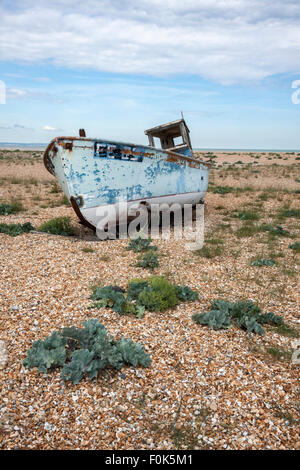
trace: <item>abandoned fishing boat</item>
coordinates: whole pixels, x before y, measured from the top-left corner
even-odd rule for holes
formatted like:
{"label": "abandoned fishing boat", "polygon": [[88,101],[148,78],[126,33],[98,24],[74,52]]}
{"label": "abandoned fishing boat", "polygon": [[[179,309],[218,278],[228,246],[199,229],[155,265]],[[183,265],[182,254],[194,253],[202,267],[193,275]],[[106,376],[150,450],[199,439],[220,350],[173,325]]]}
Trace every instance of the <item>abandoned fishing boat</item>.
{"label": "abandoned fishing boat", "polygon": [[[183,118],[145,131],[149,141],[149,146],[118,142],[95,138],[86,138],[84,129],[79,130],[79,137],[57,137],[50,142],[44,154],[44,164],[48,171],[55,176],[81,222],[92,229],[96,228],[99,221],[99,208],[116,208],[121,200],[126,202],[126,211],[133,205],[141,204],[149,208],[153,204],[196,204],[202,201],[207,190],[210,165],[192,157],[192,149],[188,128]],[[155,138],[160,139],[161,148],[155,148]]]}

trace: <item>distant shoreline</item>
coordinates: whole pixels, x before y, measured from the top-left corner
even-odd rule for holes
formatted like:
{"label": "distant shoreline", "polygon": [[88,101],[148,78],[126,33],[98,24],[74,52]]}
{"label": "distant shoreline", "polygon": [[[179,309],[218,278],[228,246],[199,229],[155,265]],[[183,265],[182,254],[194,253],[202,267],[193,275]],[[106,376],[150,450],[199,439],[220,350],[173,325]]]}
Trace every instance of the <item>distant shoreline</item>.
{"label": "distant shoreline", "polygon": [[[266,149],[244,148],[245,149],[239,148],[225,148],[227,149],[219,148],[193,148],[193,151],[216,152],[244,152],[242,153],[249,152],[256,152],[263,153],[261,152],[274,153],[274,152],[281,153],[300,152],[300,149]],[[0,148],[6,150],[39,150],[44,151],[49,143],[24,143],[4,142],[0,142]]]}
{"label": "distant shoreline", "polygon": [[40,143],[14,143],[4,142],[0,142],[0,148],[6,150],[45,150],[48,144]]}

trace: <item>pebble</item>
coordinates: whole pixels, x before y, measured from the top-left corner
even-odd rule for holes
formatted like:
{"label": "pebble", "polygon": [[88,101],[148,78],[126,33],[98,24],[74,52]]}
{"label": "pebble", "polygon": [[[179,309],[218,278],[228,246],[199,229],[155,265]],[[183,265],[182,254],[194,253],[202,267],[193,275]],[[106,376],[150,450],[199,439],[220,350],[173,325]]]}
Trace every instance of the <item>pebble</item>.
{"label": "pebble", "polygon": [[6,367],[8,360],[8,358],[6,346],[6,342],[2,340],[0,340],[0,369],[4,369]]}

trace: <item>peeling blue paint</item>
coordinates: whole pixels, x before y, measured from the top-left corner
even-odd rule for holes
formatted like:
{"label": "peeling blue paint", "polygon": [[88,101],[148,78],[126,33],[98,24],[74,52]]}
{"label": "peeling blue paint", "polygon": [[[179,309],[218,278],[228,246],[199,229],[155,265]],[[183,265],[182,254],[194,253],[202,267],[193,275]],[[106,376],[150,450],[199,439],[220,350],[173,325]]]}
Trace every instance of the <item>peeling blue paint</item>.
{"label": "peeling blue paint", "polygon": [[[65,192],[68,196],[83,197],[83,209],[117,202],[120,197],[127,197],[128,200],[132,200],[192,192],[200,192],[205,193],[208,185],[208,168],[204,165],[197,167],[189,166],[184,162],[178,163],[170,160],[168,153],[148,147],[137,146],[119,143],[110,143],[102,141],[91,141],[89,146],[83,148],[82,141],[74,140],[72,151],[66,150],[61,146],[57,146],[58,152],[50,157],[55,169],[55,173]],[[106,149],[102,156],[100,151],[102,147]]]}

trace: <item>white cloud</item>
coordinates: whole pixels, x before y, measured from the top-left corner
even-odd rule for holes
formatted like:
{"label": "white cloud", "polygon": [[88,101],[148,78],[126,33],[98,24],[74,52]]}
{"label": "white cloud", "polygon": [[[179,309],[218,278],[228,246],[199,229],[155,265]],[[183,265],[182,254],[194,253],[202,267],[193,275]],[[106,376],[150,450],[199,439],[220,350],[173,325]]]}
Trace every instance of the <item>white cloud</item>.
{"label": "white cloud", "polygon": [[43,128],[43,130],[50,131],[54,131],[58,130],[57,128],[47,125],[46,124]]}
{"label": "white cloud", "polygon": [[83,3],[78,0],[65,0],[48,2],[40,0],[35,7],[30,0],[16,1],[14,12],[2,7],[0,31],[1,36],[0,59],[6,61],[19,61],[28,63],[49,62],[62,66],[81,69],[86,68],[118,73],[159,75],[176,74],[194,74],[223,83],[258,80],[270,75],[284,73],[298,73],[300,69],[300,4],[298,0],[287,0],[284,4],[278,0],[163,0],[87,0]]}
{"label": "white cloud", "polygon": [[11,99],[15,99],[22,98],[26,97],[28,94],[27,90],[14,88],[7,88],[7,97]]}
{"label": "white cloud", "polygon": [[32,88],[25,89],[6,87],[6,96],[8,100],[12,100],[35,99],[43,99],[49,102],[55,103],[59,103],[63,102],[62,99],[58,98],[55,94],[51,93],[46,89],[42,89]]}

